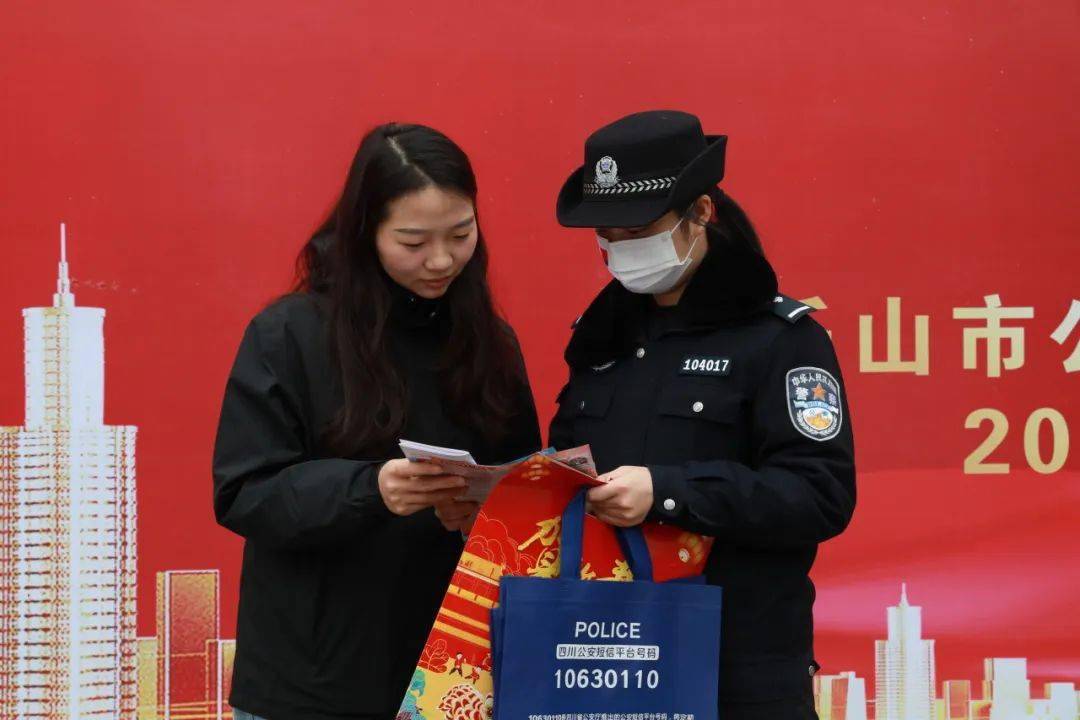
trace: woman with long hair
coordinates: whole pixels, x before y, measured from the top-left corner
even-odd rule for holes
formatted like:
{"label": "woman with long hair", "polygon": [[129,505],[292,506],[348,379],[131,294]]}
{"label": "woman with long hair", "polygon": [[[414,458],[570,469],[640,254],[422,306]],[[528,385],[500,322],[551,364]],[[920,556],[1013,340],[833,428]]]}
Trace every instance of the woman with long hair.
{"label": "woman with long hair", "polygon": [[535,408],[516,336],[495,310],[487,278],[488,253],[477,215],[475,174],[465,153],[445,135],[425,126],[386,124],[363,138],[334,211],[300,252],[295,289],[262,311],[249,323],[227,383],[214,452],[214,505],[217,522],[245,538],[231,698],[237,718],[328,720],[394,717],[422,648],[476,512],[476,504],[459,501],[465,481],[432,464],[402,460],[399,439],[469,449],[480,463],[507,462],[541,446]]}

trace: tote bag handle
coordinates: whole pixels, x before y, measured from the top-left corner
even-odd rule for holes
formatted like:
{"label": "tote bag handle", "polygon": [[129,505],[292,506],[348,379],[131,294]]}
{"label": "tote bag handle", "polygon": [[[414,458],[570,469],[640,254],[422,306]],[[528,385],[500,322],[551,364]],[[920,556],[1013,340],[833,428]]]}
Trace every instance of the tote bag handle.
{"label": "tote bag handle", "polygon": [[[577,579],[581,567],[586,495],[588,488],[583,486],[576,494],[563,512],[560,535],[560,578]],[[628,562],[635,581],[653,582],[653,571],[651,559],[648,547],[640,527],[614,528],[622,550]]]}

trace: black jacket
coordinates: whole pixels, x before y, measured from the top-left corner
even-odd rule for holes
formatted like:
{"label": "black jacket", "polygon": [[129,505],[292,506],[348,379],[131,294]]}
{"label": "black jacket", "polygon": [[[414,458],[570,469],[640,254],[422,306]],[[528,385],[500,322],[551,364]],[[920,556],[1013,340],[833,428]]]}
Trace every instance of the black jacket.
{"label": "black jacket", "polygon": [[850,521],[855,503],[855,474],[851,425],[839,367],[827,332],[809,316],[810,308],[777,295],[775,273],[764,258],[750,251],[733,251],[710,233],[710,250],[675,308],[658,308],[651,297],[631,294],[615,281],[606,287],[578,321],[565,355],[572,375],[559,396],[559,409],[551,425],[550,442],[558,449],[589,443],[601,473],[625,465],[649,467],[654,481],[654,505],[649,518],[717,538],[705,568],[708,582],[724,587],[720,669],[720,699],[725,702],[762,701],[810,694],[814,669],[811,610],[815,592],[808,575],[819,543],[840,533]]}
{"label": "black jacket", "polygon": [[[460,533],[445,531],[430,509],[405,518],[393,515],[385,506],[377,487],[377,471],[386,457],[333,457],[320,440],[320,433],[340,404],[338,375],[328,356],[326,318],[315,295],[290,295],[254,317],[243,338],[225,392],[214,455],[214,509],[219,523],[245,538],[231,705],[271,720],[323,720],[371,716],[394,717],[463,546]],[[390,321],[390,349],[407,383],[409,400],[403,437],[432,444],[470,449],[479,462],[505,462],[539,449],[540,439],[534,404],[527,382],[520,388],[517,411],[505,440],[494,444],[450,421],[440,403],[435,365],[445,337],[445,320],[437,305],[399,290]]]}

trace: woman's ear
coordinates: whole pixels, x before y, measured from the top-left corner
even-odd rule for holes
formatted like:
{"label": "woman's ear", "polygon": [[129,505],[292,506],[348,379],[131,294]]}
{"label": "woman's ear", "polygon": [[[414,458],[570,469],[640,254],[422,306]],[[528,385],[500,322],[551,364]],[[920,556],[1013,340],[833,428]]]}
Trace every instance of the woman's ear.
{"label": "woman's ear", "polygon": [[699,224],[704,225],[712,221],[714,210],[714,205],[708,194],[702,194],[694,201],[693,214],[694,220]]}

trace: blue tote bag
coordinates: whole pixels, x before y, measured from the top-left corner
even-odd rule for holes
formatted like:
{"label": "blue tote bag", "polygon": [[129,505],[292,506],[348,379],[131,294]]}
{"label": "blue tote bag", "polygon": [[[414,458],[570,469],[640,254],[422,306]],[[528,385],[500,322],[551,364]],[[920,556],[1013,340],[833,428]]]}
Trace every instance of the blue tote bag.
{"label": "blue tote bag", "polygon": [[615,529],[634,576],[634,582],[579,581],[586,497],[583,489],[568,506],[561,521],[561,578],[504,577],[501,581],[499,606],[491,611],[491,636],[494,666],[495,720],[525,720],[544,715],[606,714],[613,720],[624,714],[653,714],[707,720],[717,719],[721,588],[704,584],[703,578],[654,584],[651,559],[640,528]]}

